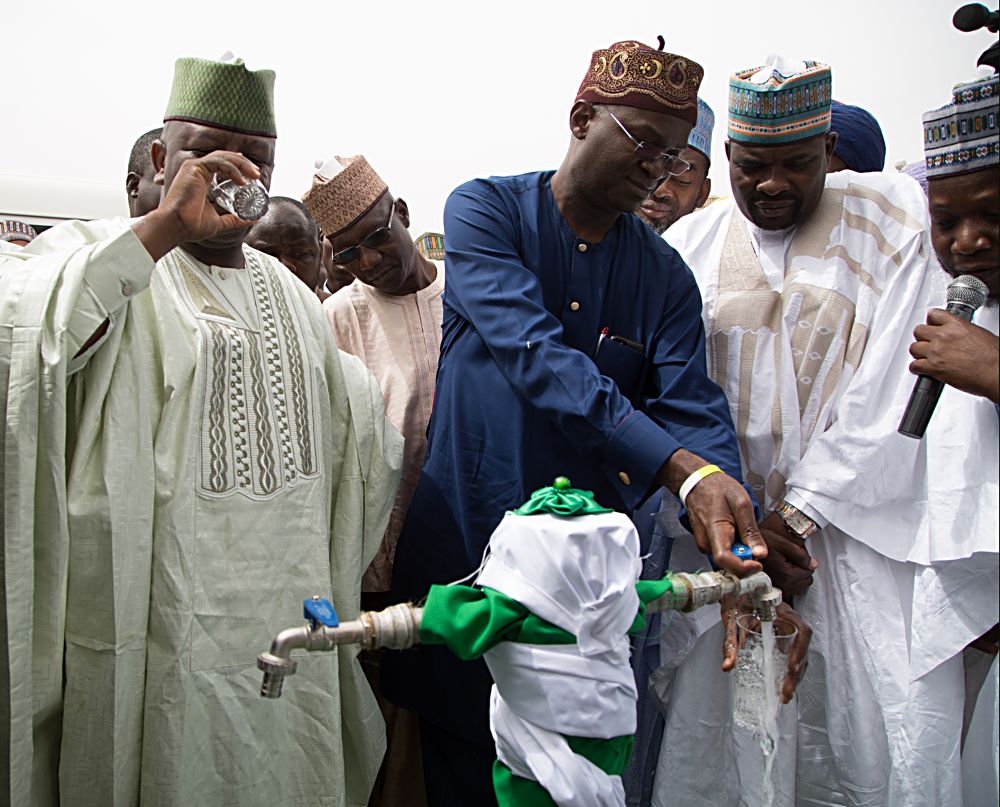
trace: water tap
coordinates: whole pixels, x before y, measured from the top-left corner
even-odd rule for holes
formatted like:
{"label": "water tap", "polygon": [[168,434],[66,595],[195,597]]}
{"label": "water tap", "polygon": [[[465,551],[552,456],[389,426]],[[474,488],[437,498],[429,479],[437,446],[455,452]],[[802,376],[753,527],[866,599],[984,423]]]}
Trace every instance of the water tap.
{"label": "water tap", "polygon": [[303,602],[304,616],[310,621],[306,625],[281,631],[273,640],[269,651],[257,655],[257,667],[264,672],[260,696],[267,698],[280,698],[284,678],[295,673],[297,665],[290,657],[292,650],[329,651],[343,644],[357,644],[365,648],[380,647],[406,649],[419,641],[418,633],[423,610],[408,603],[395,605],[378,612],[361,612],[357,619],[341,623],[331,603],[315,595]]}
{"label": "water tap", "polygon": [[771,586],[754,591],[753,598],[754,607],[757,614],[762,621],[766,621],[773,622],[776,618],[777,607],[782,603],[782,595],[780,590]]}

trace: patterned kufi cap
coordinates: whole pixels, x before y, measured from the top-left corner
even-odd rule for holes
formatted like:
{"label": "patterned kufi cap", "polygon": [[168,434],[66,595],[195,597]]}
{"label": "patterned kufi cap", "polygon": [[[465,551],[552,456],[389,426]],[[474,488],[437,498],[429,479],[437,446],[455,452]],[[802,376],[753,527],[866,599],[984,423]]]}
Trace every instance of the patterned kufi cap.
{"label": "patterned kufi cap", "polygon": [[928,179],[932,180],[941,176],[959,174],[997,166],[1000,161],[1000,142],[998,138],[998,76],[995,74],[987,78],[955,86],[952,103],[923,115],[925,159]]}
{"label": "patterned kufi cap", "polygon": [[37,233],[31,225],[17,220],[0,220],[0,240],[9,242],[14,241],[19,241],[30,242],[37,237]]}
{"label": "patterned kufi cap", "polygon": [[176,61],[171,94],[164,117],[164,122],[175,120],[188,121],[252,135],[276,137],[276,130],[273,99],[274,72],[269,70],[249,71],[240,58],[228,63],[192,58],[181,58]]}
{"label": "patterned kufi cap", "polygon": [[697,123],[691,131],[688,140],[688,147],[700,151],[710,162],[711,158],[711,149],[712,135],[715,119],[714,113],[710,106],[700,98],[697,98]]}
{"label": "patterned kufi cap", "polygon": [[688,58],[663,51],[664,40],[659,36],[659,50],[655,50],[644,44],[633,41],[618,42],[605,49],[595,51],[589,68],[578,91],[576,100],[585,100],[593,103],[627,106],[675,116],[695,125],[697,118],[697,94],[704,72],[701,66]]}
{"label": "patterned kufi cap", "polygon": [[319,227],[324,237],[334,236],[346,229],[372,209],[389,188],[361,154],[348,158],[336,157],[319,167],[313,177],[312,187],[302,196],[302,201]]}
{"label": "patterned kufi cap", "polygon": [[832,80],[830,67],[814,61],[795,61],[772,55],[764,66],[738,71],[730,79],[728,136],[731,140],[754,144],[781,144],[806,139],[829,131],[831,123],[831,102]]}
{"label": "patterned kufi cap", "polygon": [[418,251],[425,257],[434,260],[442,261],[445,259],[444,236],[443,234],[431,232],[426,232],[415,238],[414,242]]}

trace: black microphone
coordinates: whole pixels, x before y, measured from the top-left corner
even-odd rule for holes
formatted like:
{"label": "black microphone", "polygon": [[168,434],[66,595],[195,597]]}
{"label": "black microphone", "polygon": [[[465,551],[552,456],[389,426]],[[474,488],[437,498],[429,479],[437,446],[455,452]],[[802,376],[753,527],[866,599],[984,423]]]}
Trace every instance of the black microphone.
{"label": "black microphone", "polygon": [[993,33],[998,33],[998,22],[1000,22],[1000,14],[996,11],[991,12],[986,6],[978,3],[971,3],[958,8],[953,16],[953,26],[957,29],[964,32],[971,32],[985,27]]}
{"label": "black microphone", "polygon": [[[920,374],[915,384],[898,429],[898,433],[918,439],[922,438],[945,385],[942,381]],[[970,323],[974,313],[986,300],[989,291],[984,283],[972,275],[962,275],[951,282],[947,289],[947,311],[952,314]]]}

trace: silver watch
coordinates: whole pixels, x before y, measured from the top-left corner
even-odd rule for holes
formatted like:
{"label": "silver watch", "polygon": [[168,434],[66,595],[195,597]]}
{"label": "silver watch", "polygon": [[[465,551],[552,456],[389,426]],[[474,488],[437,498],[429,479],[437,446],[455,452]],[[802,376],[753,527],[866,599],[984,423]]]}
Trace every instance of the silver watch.
{"label": "silver watch", "polygon": [[818,530],[818,525],[810,518],[785,500],[781,500],[777,503],[775,511],[782,520],[788,530],[803,539],[807,538]]}

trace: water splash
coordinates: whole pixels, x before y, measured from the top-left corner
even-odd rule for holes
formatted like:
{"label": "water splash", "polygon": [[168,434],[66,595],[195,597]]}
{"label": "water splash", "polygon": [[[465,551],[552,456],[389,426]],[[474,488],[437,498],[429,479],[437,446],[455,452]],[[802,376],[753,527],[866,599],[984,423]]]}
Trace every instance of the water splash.
{"label": "water splash", "polygon": [[759,641],[748,645],[737,657],[737,687],[734,712],[734,724],[752,733],[758,741],[763,761],[761,807],[773,807],[774,797],[773,766],[776,759],[779,733],[777,721],[784,657],[778,648],[774,633],[774,623],[761,619]]}
{"label": "water splash", "polygon": [[761,620],[762,652],[763,696],[761,700],[760,731],[760,746],[763,757],[763,807],[772,807],[774,800],[773,766],[776,755],[778,738],[777,716],[778,704],[778,672],[780,668],[775,662],[775,647],[774,626],[773,621]]}

